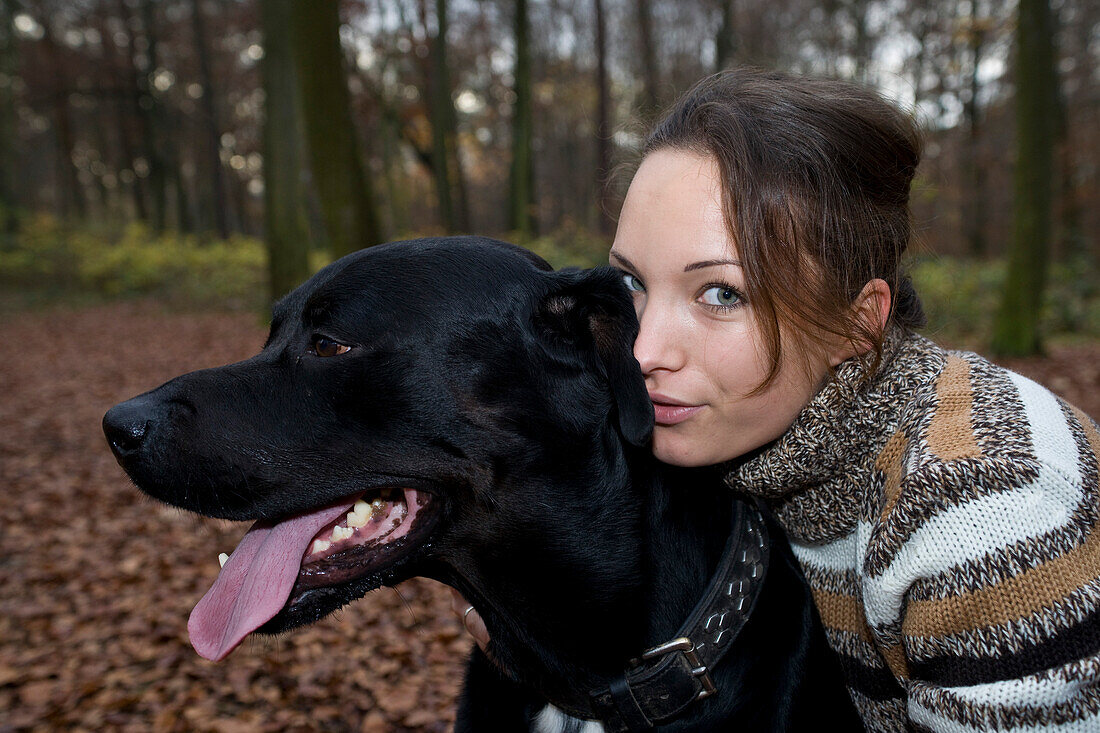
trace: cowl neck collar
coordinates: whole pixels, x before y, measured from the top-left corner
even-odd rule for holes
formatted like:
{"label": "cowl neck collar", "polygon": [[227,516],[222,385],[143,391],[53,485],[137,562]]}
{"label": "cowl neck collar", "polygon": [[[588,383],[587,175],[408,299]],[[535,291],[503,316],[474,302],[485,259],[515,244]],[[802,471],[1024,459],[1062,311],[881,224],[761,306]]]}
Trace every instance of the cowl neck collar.
{"label": "cowl neck collar", "polygon": [[792,540],[807,543],[831,541],[852,531],[859,517],[862,503],[873,483],[874,460],[898,426],[903,409],[917,389],[931,380],[943,366],[943,352],[929,340],[896,327],[885,339],[882,361],[872,378],[864,380],[867,368],[857,357],[841,363],[815,397],[806,405],[783,435],[761,449],[731,463],[725,480],[731,489],[764,499],[771,506]]}

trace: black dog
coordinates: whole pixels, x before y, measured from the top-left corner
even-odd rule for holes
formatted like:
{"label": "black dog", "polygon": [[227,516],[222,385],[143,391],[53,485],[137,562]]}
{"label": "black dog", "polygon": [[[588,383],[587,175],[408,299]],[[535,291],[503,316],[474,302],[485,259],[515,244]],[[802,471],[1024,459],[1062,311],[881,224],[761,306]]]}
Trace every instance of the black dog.
{"label": "black dog", "polygon": [[[747,623],[718,665],[706,669],[681,641],[649,661],[635,660],[644,650],[674,639],[720,566],[732,527],[750,527],[756,508],[734,499],[711,473],[658,467],[645,447],[654,415],[631,348],[638,326],[629,296],[613,269],[556,272],[525,249],[485,239],[451,238],[392,243],[355,253],[327,267],[279,303],[264,350],[245,362],[188,374],[111,409],[104,418],[104,431],[120,463],[142,490],[163,501],[212,517],[256,521],[190,619],[191,640],[201,655],[221,659],[250,632],[276,633],[314,621],[372,589],[420,574],[455,587],[477,607],[492,635],[491,662],[476,648],[471,656],[456,731],[551,730],[559,709],[603,720],[608,731],[661,724],[663,730],[775,730],[861,727],[795,561],[776,527],[746,529],[741,538],[772,537],[767,579],[753,581],[763,558],[739,549],[747,583],[764,584]],[[691,705],[671,700],[689,683],[705,689]],[[731,585],[721,602],[742,604]]]}

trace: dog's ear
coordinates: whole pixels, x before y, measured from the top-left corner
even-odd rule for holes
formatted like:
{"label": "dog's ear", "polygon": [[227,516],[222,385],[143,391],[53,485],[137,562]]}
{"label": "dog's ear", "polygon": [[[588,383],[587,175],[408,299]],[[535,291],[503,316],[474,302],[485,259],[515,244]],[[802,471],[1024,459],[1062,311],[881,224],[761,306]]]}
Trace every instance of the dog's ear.
{"label": "dog's ear", "polygon": [[654,413],[639,365],[633,355],[633,344],[638,332],[638,324],[633,304],[619,271],[609,266],[587,270],[565,270],[553,273],[554,286],[539,304],[537,318],[541,323],[594,357],[594,364],[608,380],[616,409],[619,428],[623,436],[629,443],[640,446],[648,442],[653,431]]}

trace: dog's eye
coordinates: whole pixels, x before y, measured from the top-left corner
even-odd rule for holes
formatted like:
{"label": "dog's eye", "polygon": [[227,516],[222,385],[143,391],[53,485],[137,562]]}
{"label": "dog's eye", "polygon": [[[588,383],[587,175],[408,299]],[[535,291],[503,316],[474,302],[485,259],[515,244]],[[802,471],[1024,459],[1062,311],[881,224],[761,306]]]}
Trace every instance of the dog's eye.
{"label": "dog's eye", "polygon": [[333,357],[348,352],[351,347],[322,336],[315,336],[312,341],[311,346],[311,351],[316,355],[320,357]]}

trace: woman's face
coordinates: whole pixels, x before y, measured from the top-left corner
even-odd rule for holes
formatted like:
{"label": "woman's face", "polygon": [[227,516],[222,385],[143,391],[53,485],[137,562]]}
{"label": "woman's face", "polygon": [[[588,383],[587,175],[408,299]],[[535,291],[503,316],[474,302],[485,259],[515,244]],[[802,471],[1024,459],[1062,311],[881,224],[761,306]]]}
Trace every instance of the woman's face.
{"label": "woman's face", "polygon": [[763,391],[750,396],[768,374],[769,361],[751,304],[742,299],[746,279],[722,215],[719,171],[712,159],[684,151],[667,149],[648,154],[632,181],[622,211],[609,262],[624,271],[624,281],[632,292],[641,328],[633,350],[644,374],[657,421],[652,445],[657,459],[680,466],[712,465],[738,457],[779,437],[818,390],[829,371],[830,357],[799,352],[790,338],[785,338],[778,377]]}

